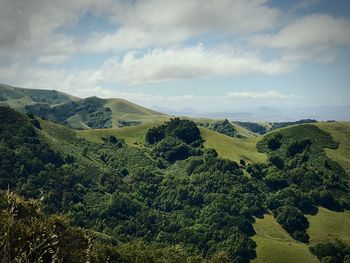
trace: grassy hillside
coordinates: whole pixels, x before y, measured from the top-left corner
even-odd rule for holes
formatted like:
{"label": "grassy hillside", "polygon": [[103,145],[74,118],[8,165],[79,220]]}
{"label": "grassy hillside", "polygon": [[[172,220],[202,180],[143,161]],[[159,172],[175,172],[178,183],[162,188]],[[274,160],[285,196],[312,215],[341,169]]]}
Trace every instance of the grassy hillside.
{"label": "grassy hillside", "polygon": [[310,262],[318,262],[317,258],[311,254],[306,244],[297,241],[290,237],[286,231],[276,222],[272,215],[265,215],[263,219],[256,219],[254,226],[254,230],[256,231],[256,235],[252,238],[257,244],[257,258],[253,262],[257,263],[264,262],[278,263],[283,262],[287,263]]}
{"label": "grassy hillside", "polygon": [[350,152],[350,122],[331,122],[329,123],[321,123],[315,124],[320,128],[325,131],[331,134],[332,137],[339,143],[339,147],[335,150],[331,149],[327,149],[325,150],[328,157],[337,162],[342,166],[350,177],[350,158],[349,160]]}
{"label": "grassy hillside", "polygon": [[39,103],[43,103],[53,105],[57,105],[68,102],[73,101],[77,101],[79,98],[60,92],[53,90],[28,89],[9,86],[10,85],[0,84],[0,105],[7,105],[14,108],[22,110],[28,105],[33,105]]}
{"label": "grassy hillside", "polygon": [[22,111],[31,112],[36,115],[44,117],[52,121],[64,124],[74,129],[79,129],[102,128],[132,126],[137,125],[142,123],[151,122],[158,119],[163,119],[166,115],[143,107],[122,99],[104,99],[93,97],[82,99],[53,90],[26,89],[8,86],[0,83],[0,105],[5,105]]}
{"label": "grassy hillside", "polygon": [[218,153],[221,157],[236,161],[238,162],[242,159],[249,162],[262,162],[266,161],[266,155],[258,152],[256,148],[256,144],[259,140],[260,137],[253,137],[244,139],[238,138],[233,138],[202,127],[200,129],[202,136],[205,141],[204,146],[208,148],[214,148]]}
{"label": "grassy hillside", "polygon": [[350,211],[341,212],[337,212],[326,209],[321,207],[317,215],[315,216],[308,216],[309,221],[310,225],[308,232],[310,236],[310,242],[315,243],[323,241],[330,239],[338,238],[350,244]]}
{"label": "grassy hillside", "polygon": [[[286,231],[281,228],[281,227],[271,215],[265,215],[263,219],[256,219],[254,226],[256,233],[253,239],[257,244],[257,258],[252,262],[288,262],[292,263],[303,262],[317,262],[317,260],[310,252],[307,245],[296,241],[290,237]],[[350,211],[340,212],[331,211],[325,208],[319,207],[318,215],[309,215],[308,218],[310,225],[307,233],[310,235],[310,245],[337,238],[342,240],[349,244],[350,244]]]}
{"label": "grassy hillside", "polygon": [[[266,154],[258,153],[255,146],[260,137],[254,137],[245,139],[237,138],[233,138],[208,129],[200,127],[200,131],[202,136],[205,141],[204,146],[207,148],[214,148],[220,156],[238,162],[242,159],[251,162],[262,162],[266,160]],[[154,119],[137,126],[120,128],[104,129],[78,130],[77,133],[80,137],[84,138],[91,142],[102,143],[102,138],[110,135],[114,135],[125,140],[128,145],[135,146],[139,146],[143,144],[145,140],[145,135],[148,129],[157,125],[158,125],[168,119],[164,117],[158,119]]]}
{"label": "grassy hillside", "polygon": [[[241,247],[244,258],[254,258],[256,250],[257,258],[253,262],[318,262],[307,247],[332,238],[339,238],[350,244],[350,212],[334,212],[321,207],[315,216],[307,215],[309,206],[320,205],[322,198],[308,191],[314,190],[320,193],[322,188],[330,191],[328,195],[345,204],[346,198],[343,181],[323,181],[323,174],[311,173],[317,169],[333,175],[333,166],[324,166],[325,153],[321,150],[327,147],[335,148],[338,144],[327,134],[313,125],[301,125],[279,130],[279,148],[273,152],[285,160],[286,166],[278,168],[272,161],[266,162],[267,156],[271,154],[269,149],[266,154],[257,152],[256,145],[261,138],[260,149],[270,148],[269,139],[274,138],[274,134],[248,138],[233,138],[202,127],[198,130],[193,122],[176,119],[148,132],[149,128],[160,125],[167,117],[150,119],[141,125],[123,128],[95,129],[76,131],[60,124],[16,112],[8,108],[2,108],[0,151],[8,157],[1,159],[0,177],[3,189],[7,189],[9,181],[13,190],[25,197],[40,198],[54,211],[69,215],[75,224],[94,231],[103,233],[122,242],[139,239],[180,246],[187,251],[185,257],[192,255],[214,257],[215,251],[223,251],[225,256],[236,257],[230,244]],[[281,215],[287,206],[300,220],[305,214],[311,225],[306,229],[311,244],[300,242],[287,227]],[[237,161],[241,159],[251,162],[265,162],[244,167],[230,161],[217,158],[213,151],[203,149],[201,136],[205,139],[204,148],[215,148],[220,157]],[[301,140],[311,138],[312,144],[293,155],[286,155],[295,145],[294,139]],[[308,159],[301,159],[304,163],[294,161],[306,154],[310,155]],[[150,134],[161,141],[149,142]],[[257,218],[252,226],[253,219],[265,213],[264,219]],[[300,209],[301,217],[290,209]],[[285,183],[277,185],[270,182],[281,182],[282,178]],[[149,144],[144,144],[146,132]],[[211,237],[223,237],[219,241]],[[121,142],[120,138],[124,139],[128,145]],[[185,144],[187,138],[194,139]],[[341,134],[346,142],[347,135]],[[277,219],[270,215],[270,210]]]}
{"label": "grassy hillside", "polygon": [[76,131],[79,136],[86,139],[91,142],[97,143],[101,143],[103,142],[102,138],[112,135],[116,136],[119,138],[124,139],[127,144],[131,146],[138,146],[142,145],[145,141],[145,135],[148,129],[155,126],[160,124],[168,118],[164,117],[154,120],[149,120],[148,122],[135,126],[120,128],[102,129],[98,129],[82,130]]}

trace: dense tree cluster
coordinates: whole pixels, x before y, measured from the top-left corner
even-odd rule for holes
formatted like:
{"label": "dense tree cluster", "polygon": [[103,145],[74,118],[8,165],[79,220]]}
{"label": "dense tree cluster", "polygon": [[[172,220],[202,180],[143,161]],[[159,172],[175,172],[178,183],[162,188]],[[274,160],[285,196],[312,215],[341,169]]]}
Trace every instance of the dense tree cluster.
{"label": "dense tree cluster", "polygon": [[312,125],[300,125],[274,133],[265,136],[263,140],[259,142],[257,146],[260,151],[265,152],[269,155],[268,163],[252,166],[247,170],[253,176],[258,179],[262,179],[268,188],[266,203],[267,207],[272,210],[277,220],[294,238],[303,242],[308,242],[308,237],[305,230],[308,228],[308,222],[304,214],[312,214],[317,212],[316,206],[323,206],[332,210],[347,209],[350,205],[349,184],[347,175],[343,169],[336,163],[330,160],[324,152],[324,148],[336,148],[337,144],[329,134]]}
{"label": "dense tree cluster", "polygon": [[341,240],[335,239],[336,240],[331,240],[326,242],[320,243],[315,245],[310,248],[311,252],[316,255],[318,259],[322,262],[329,263],[349,263],[350,261],[350,247],[349,245],[342,242]]}
{"label": "dense tree cluster", "polygon": [[205,122],[198,122],[197,124],[200,126],[202,126],[210,129],[225,135],[232,137],[242,137],[242,135],[240,135],[236,129],[233,124],[232,124],[226,119],[222,121],[217,121],[210,124],[211,123]]}
{"label": "dense tree cluster", "polygon": [[267,130],[265,126],[261,124],[252,122],[237,122],[237,124],[255,133],[264,134],[268,131]]}
{"label": "dense tree cluster", "polygon": [[179,118],[174,118],[160,126],[149,129],[146,135],[146,140],[149,144],[153,144],[157,143],[161,141],[167,137],[172,137],[178,139],[187,144],[197,143],[198,142],[200,143],[202,139],[200,135],[200,132],[198,128],[195,123],[189,120],[182,120]]}

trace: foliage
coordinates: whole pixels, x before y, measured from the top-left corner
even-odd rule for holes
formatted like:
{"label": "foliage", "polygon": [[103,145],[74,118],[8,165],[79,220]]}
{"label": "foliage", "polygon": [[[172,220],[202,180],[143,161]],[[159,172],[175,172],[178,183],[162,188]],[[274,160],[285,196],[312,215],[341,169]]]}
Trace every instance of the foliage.
{"label": "foliage", "polygon": [[298,124],[304,124],[317,123],[317,120],[311,119],[302,119],[297,121],[291,122],[276,122],[272,123],[271,128],[271,130],[285,127]]}
{"label": "foliage", "polygon": [[[0,161],[0,188],[9,189],[24,197],[41,201],[35,209],[27,214],[49,229],[51,218],[55,218],[64,225],[64,232],[54,233],[59,237],[77,240],[76,256],[88,254],[93,262],[207,262],[248,262],[256,257],[256,243],[250,238],[255,234],[252,225],[254,219],[271,210],[279,224],[290,233],[292,237],[303,242],[309,241],[306,232],[308,222],[304,214],[315,213],[317,204],[340,210],[349,205],[348,182],[342,169],[324,155],[323,148],[337,146],[330,136],[311,126],[282,130],[277,134],[267,135],[259,144],[259,149],[270,155],[267,163],[239,163],[220,158],[215,150],[203,148],[203,140],[194,122],[176,118],[149,130],[146,135],[146,144],[142,148],[130,147],[112,133],[101,133],[101,143],[92,143],[77,137],[74,131],[57,124],[38,119],[40,126],[33,124],[33,116],[21,114],[8,108],[0,108],[0,153],[2,157]],[[68,242],[54,244],[52,251],[63,256],[68,255],[74,246]],[[275,149],[269,148],[267,140],[278,137],[279,147]],[[0,206],[7,209],[5,199],[0,199]],[[286,154],[292,150],[296,154]],[[65,215],[59,217],[56,213]]]}
{"label": "foliage", "polygon": [[298,208],[291,206],[285,205],[287,206],[282,206],[276,209],[274,213],[277,222],[290,233],[291,233],[294,238],[298,240],[303,242],[307,242],[308,241],[308,237],[305,231],[308,227],[309,223],[304,215]]}
{"label": "foliage", "polygon": [[182,141],[187,144],[191,144],[201,140],[200,132],[195,123],[189,120],[182,120],[179,118],[174,118],[160,126],[149,129],[146,135],[146,142],[153,144],[158,143],[166,137],[173,137],[178,139]]}
{"label": "foliage", "polygon": [[0,221],[2,222],[0,226],[0,257],[3,262],[53,262],[58,260],[68,262],[80,262],[86,260],[89,255],[89,240],[82,230],[69,226],[68,222],[63,217],[56,215],[45,217],[42,212],[42,208],[39,202],[35,201],[26,201],[14,194],[9,192],[0,192]]}
{"label": "foliage", "polygon": [[342,262],[346,263],[350,262],[350,246],[344,243],[340,240],[338,239],[334,239],[336,240],[331,240],[327,242],[317,244],[311,247],[310,249],[313,254],[317,256],[317,257],[321,262],[342,263]]}
{"label": "foliage", "polygon": [[110,108],[103,105],[107,102],[105,100],[94,97],[89,98],[77,101],[73,101],[58,105],[53,107],[47,104],[43,104],[27,105],[26,108],[27,111],[39,116],[43,117],[52,121],[58,122],[63,124],[70,125],[69,119],[76,116],[80,116],[82,122],[89,127],[94,128],[107,128],[112,127],[112,113]]}
{"label": "foliage", "polygon": [[257,123],[251,122],[238,122],[236,123],[243,127],[251,131],[252,132],[261,134],[265,134],[267,130],[263,125]]}
{"label": "foliage", "polygon": [[[327,158],[323,148],[336,148],[337,144],[329,134],[312,125],[301,125],[282,130],[265,136],[257,145],[258,149],[262,152],[267,152],[269,156],[269,163],[270,165],[257,171],[251,168],[247,171],[257,178],[262,178],[264,182],[268,187],[271,192],[267,197],[267,206],[273,211],[275,216],[279,217],[278,222],[295,238],[304,242],[308,240],[306,233],[307,225],[302,218],[302,213],[315,213],[317,210],[315,206],[320,205],[335,210],[339,210],[349,207],[350,201],[348,178],[344,170],[336,163]],[[293,218],[286,217],[283,212],[281,218],[281,211],[288,211]],[[293,221],[293,227],[289,226],[289,221]],[[299,228],[294,227],[299,224]]]}
{"label": "foliage", "polygon": [[226,119],[222,121],[218,121],[213,123],[209,126],[209,129],[211,129],[215,131],[231,137],[234,137],[238,135],[238,133],[234,126]]}

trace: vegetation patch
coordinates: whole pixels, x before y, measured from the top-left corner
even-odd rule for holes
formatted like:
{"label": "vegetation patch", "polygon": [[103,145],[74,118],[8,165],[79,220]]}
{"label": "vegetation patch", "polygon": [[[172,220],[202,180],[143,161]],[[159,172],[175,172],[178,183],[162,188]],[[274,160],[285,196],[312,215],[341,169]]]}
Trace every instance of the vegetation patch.
{"label": "vegetation patch", "polygon": [[309,238],[306,231],[309,225],[308,221],[304,214],[313,214],[317,212],[316,206],[321,206],[336,210],[340,210],[349,208],[350,202],[348,177],[343,169],[336,163],[328,158],[323,149],[330,148],[336,149],[338,145],[329,134],[312,125],[300,125],[269,134],[257,144],[257,148],[262,152],[266,152],[269,156],[268,166],[254,165],[248,168],[252,176],[262,179],[268,187],[270,192],[267,196],[267,205],[273,212],[276,219],[294,238],[303,242],[307,242]]}

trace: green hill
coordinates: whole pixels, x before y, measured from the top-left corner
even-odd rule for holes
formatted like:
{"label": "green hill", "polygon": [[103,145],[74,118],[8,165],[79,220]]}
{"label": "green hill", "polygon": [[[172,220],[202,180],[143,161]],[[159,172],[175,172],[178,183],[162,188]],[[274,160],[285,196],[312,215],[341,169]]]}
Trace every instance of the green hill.
{"label": "green hill", "polygon": [[297,241],[290,237],[286,231],[277,223],[272,215],[267,214],[261,219],[257,218],[254,227],[256,234],[253,238],[257,244],[257,258],[253,262],[259,263],[262,262],[267,262],[276,263],[283,262],[287,263],[312,262],[318,262],[317,258],[310,252],[307,245],[303,243]]}
{"label": "green hill", "polygon": [[75,129],[105,128],[133,126],[163,118],[167,116],[122,99],[104,99],[93,97],[82,99],[52,90],[26,89],[8,86],[0,83],[0,105],[9,106],[24,112],[30,112],[36,115],[41,116],[52,121],[63,124]]}
{"label": "green hill", "polygon": [[73,101],[79,100],[79,98],[60,92],[53,90],[28,89],[9,86],[10,85],[0,84],[0,105],[7,105],[15,109],[24,110],[26,105],[42,104],[57,105]]}
{"label": "green hill", "polygon": [[326,149],[326,153],[328,157],[337,162],[342,166],[350,177],[350,157],[349,159],[350,153],[350,122],[327,122],[325,123],[321,123],[315,124],[320,128],[325,131],[331,134],[332,137],[339,143],[339,147],[336,149]]}
{"label": "green hill", "polygon": [[[248,162],[264,162],[267,158],[265,154],[259,153],[256,149],[256,143],[259,141],[260,137],[240,138],[233,138],[211,130],[206,128],[200,127],[200,131],[203,138],[205,140],[204,145],[207,148],[214,148],[222,158],[226,158],[238,162],[242,159]],[[160,117],[155,119],[151,119],[146,123],[131,127],[104,129],[99,129],[81,130],[77,131],[78,135],[92,142],[101,143],[103,142],[102,138],[107,136],[114,135],[123,139],[131,146],[140,146],[144,144],[145,140],[145,135],[148,129],[162,123],[169,119],[165,117]]]}
{"label": "green hill", "polygon": [[[286,155],[280,153],[289,150],[283,145],[288,145],[288,140],[291,144],[296,141],[300,141],[309,138],[313,141],[308,152],[308,162],[316,164],[324,162],[325,155],[333,161],[338,162],[348,174],[349,170],[349,160],[344,156],[349,156],[350,127],[348,123],[330,122],[332,123],[319,123],[312,125],[298,125],[277,130],[266,135],[263,141],[259,143],[259,148],[265,148],[261,146],[273,138],[280,138],[278,148],[269,151],[284,159]],[[265,219],[257,219],[254,227],[257,233],[254,239],[257,243],[257,251],[258,257],[255,262],[312,262],[316,260],[311,254],[307,245],[290,239],[284,230],[280,228],[276,221],[273,217],[265,215]],[[322,207],[318,207],[318,213],[314,215],[308,215],[309,227],[307,232],[310,237],[310,244],[309,246],[337,238],[347,243],[350,243],[350,235],[349,228],[350,216],[349,211],[341,212],[332,211]],[[315,184],[309,189],[315,189]],[[269,146],[274,146],[271,142]],[[304,172],[304,177],[308,174]],[[317,129],[318,126],[322,130]],[[281,134],[277,137],[276,134]]]}
{"label": "green hill", "polygon": [[[52,249],[61,257],[77,249],[77,257],[89,249],[92,262],[106,262],[108,256],[123,262],[153,262],[156,257],[163,263],[175,258],[180,262],[248,262],[252,259],[256,262],[318,262],[308,247],[336,238],[350,244],[349,189],[348,162],[350,131],[348,123],[324,123],[296,125],[276,130],[263,136],[252,135],[246,138],[234,138],[203,127],[198,127],[189,119],[173,119],[122,100],[105,100],[94,97],[37,109],[48,118],[46,119],[24,114],[7,107],[0,107],[0,189],[0,220],[9,212],[6,189],[20,195],[14,199],[20,203],[18,210],[32,205],[29,200],[41,200],[40,207],[34,211],[43,210],[44,214],[35,214],[33,209],[27,211],[34,218],[22,218],[23,213],[13,219],[15,224],[22,224],[23,232],[11,232],[11,227],[0,227],[0,237],[5,233],[22,238],[23,244],[19,241],[12,244],[13,248],[26,249],[26,242],[32,238],[30,230],[32,219],[41,222],[51,234],[51,218],[60,215],[69,219],[61,229],[80,238],[75,245],[67,241],[67,247],[61,247],[62,241],[53,245]],[[112,116],[118,115],[116,120],[143,120],[140,125],[119,128],[91,129],[92,123],[102,119],[97,113],[103,110]],[[79,122],[90,129],[74,130],[68,127]],[[64,232],[58,232],[60,239],[64,238]]]}
{"label": "green hill", "polygon": [[157,119],[150,119],[146,122],[136,126],[126,127],[121,128],[99,129],[80,130],[76,131],[79,136],[91,142],[98,143],[103,143],[102,138],[113,135],[125,140],[126,143],[131,146],[142,146],[145,142],[145,136],[148,129],[158,125],[169,119],[165,117]]}
{"label": "green hill", "polygon": [[218,153],[221,157],[225,158],[239,162],[241,159],[250,162],[262,162],[266,161],[266,155],[258,152],[256,148],[256,143],[259,141],[260,137],[242,138],[233,138],[229,136],[216,132],[206,128],[201,127],[200,130],[204,140],[205,140],[204,146],[210,148],[214,148]]}
{"label": "green hill", "polygon": [[116,127],[131,126],[136,125],[147,122],[152,122],[157,119],[163,119],[167,115],[148,109],[128,101],[121,99],[107,99],[106,106],[110,108],[112,112],[113,126]]}

